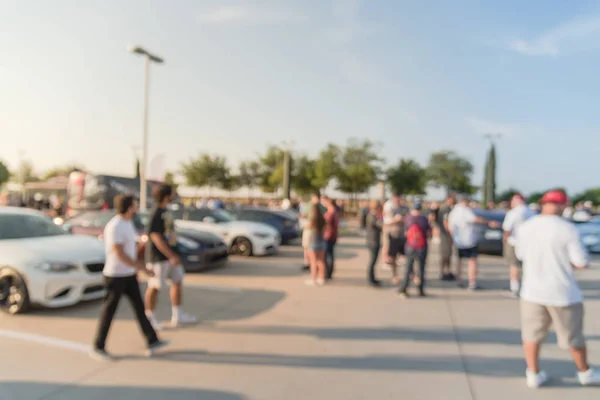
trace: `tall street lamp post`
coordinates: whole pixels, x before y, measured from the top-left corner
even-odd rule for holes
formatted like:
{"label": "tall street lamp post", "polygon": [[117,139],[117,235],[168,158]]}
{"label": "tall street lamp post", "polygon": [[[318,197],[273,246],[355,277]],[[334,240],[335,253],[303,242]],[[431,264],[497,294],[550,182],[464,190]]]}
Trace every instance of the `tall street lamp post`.
{"label": "tall street lamp post", "polygon": [[140,209],[143,211],[147,209],[147,180],[148,150],[148,120],[149,98],[150,66],[152,61],[159,64],[164,63],[163,59],[153,54],[138,46],[131,46],[127,49],[132,53],[144,56],[145,60],[145,76],[144,99],[143,124],[143,133],[142,156],[140,172]]}

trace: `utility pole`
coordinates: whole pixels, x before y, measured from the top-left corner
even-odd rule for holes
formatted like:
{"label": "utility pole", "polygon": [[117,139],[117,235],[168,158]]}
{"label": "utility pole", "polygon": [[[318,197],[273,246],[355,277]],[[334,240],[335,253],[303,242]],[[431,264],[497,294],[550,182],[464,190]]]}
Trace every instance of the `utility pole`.
{"label": "utility pole", "polygon": [[283,198],[290,200],[291,196],[291,151],[294,141],[289,140],[284,143],[284,148],[283,171],[283,184],[282,182],[283,190]]}

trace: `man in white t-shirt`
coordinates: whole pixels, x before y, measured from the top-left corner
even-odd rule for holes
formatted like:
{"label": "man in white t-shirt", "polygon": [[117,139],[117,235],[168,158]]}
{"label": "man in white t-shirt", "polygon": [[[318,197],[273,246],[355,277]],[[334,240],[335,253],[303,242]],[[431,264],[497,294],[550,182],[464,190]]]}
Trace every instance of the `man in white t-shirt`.
{"label": "man in white t-shirt", "polygon": [[515,248],[516,254],[523,264],[523,279],[521,293],[521,314],[522,336],[527,367],[526,373],[527,385],[531,388],[536,388],[548,382],[548,376],[539,367],[539,356],[541,345],[545,339],[551,325],[554,325],[560,347],[569,350],[578,370],[577,378],[582,385],[600,384],[600,373],[590,368],[587,362],[587,353],[585,339],[583,333],[583,296],[574,276],[574,269],[585,269],[588,264],[588,256],[581,243],[579,234],[575,226],[561,217],[568,202],[566,194],[559,190],[553,190],[546,193],[541,199],[542,207],[541,215],[530,218],[520,226],[516,233]]}
{"label": "man in white t-shirt", "polygon": [[526,220],[536,214],[526,204],[525,200],[521,194],[515,194],[511,200],[511,208],[506,215],[502,226],[504,238],[503,249],[504,257],[510,269],[510,293],[513,298],[518,298],[520,289],[520,271],[522,264],[517,258],[514,250],[516,230]]}
{"label": "man in white t-shirt", "polygon": [[478,237],[475,227],[476,224],[487,224],[491,227],[496,227],[498,224],[494,221],[489,221],[476,215],[469,205],[469,197],[466,195],[456,195],[457,203],[448,216],[448,228],[453,240],[454,244],[458,251],[458,257],[456,279],[458,284],[462,286],[461,278],[462,260],[466,258],[468,263],[468,289],[474,291],[478,289],[477,276]]}
{"label": "man in white t-shirt", "polygon": [[138,323],[146,338],[148,347],[147,355],[152,355],[154,351],[168,344],[168,342],[160,340],[146,316],[137,278],[137,272],[141,271],[150,277],[154,274],[145,268],[144,261],[137,261],[138,248],[136,240],[137,233],[132,221],[137,211],[136,199],[130,195],[120,195],[115,198],[114,203],[118,214],[109,221],[105,228],[103,236],[105,245],[106,260],[103,272],[106,289],[106,294],[102,308],[94,345],[90,354],[93,358],[101,360],[111,360],[112,356],[105,350],[105,343],[113,319],[122,295],[128,297],[133,307]]}

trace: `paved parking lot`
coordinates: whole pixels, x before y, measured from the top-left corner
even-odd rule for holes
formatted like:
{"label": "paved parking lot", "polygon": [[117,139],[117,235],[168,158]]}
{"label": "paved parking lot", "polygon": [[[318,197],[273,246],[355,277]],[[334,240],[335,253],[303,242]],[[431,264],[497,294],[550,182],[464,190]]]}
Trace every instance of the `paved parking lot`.
{"label": "paved parking lot", "polygon": [[[120,358],[108,364],[88,359],[87,350],[93,336],[100,303],[96,302],[60,310],[38,310],[23,316],[0,316],[0,400],[67,399],[204,399],[208,400],[383,399],[565,399],[591,399],[600,396],[600,389],[576,387],[573,367],[566,353],[558,349],[553,338],[543,353],[545,369],[556,378],[553,387],[532,392],[525,387],[517,302],[503,295],[508,273],[499,258],[487,257],[482,258],[482,285],[489,290],[471,294],[431,279],[427,299],[399,300],[390,286],[377,290],[365,286],[367,255],[361,238],[344,238],[338,247],[337,277],[333,285],[322,288],[305,287],[299,267],[303,257],[299,247],[284,247],[277,257],[249,259],[232,258],[227,268],[202,274],[188,274],[185,296],[186,309],[202,318],[201,324],[183,329],[163,331],[162,335],[174,343],[153,359],[145,359],[143,342],[127,305],[123,301],[108,340],[108,349]],[[600,310],[600,271],[590,270],[580,274],[587,299],[586,320],[592,361],[600,362],[600,321],[594,317]],[[171,316],[168,300],[164,295],[157,315],[166,320]],[[431,278],[437,277],[435,256],[431,256],[429,272]],[[389,272],[381,271],[379,276],[388,278]]]}

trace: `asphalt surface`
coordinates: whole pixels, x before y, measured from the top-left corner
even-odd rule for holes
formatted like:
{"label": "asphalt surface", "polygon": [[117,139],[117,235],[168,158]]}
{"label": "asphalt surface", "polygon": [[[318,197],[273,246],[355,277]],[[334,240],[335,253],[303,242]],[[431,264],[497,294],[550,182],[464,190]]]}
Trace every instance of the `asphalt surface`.
{"label": "asphalt surface", "polygon": [[[409,399],[592,399],[600,397],[600,388],[579,388],[575,380],[575,370],[567,353],[559,350],[552,336],[543,352],[543,367],[555,378],[550,387],[534,391],[526,388],[519,330],[518,302],[505,296],[507,269],[498,257],[481,257],[481,284],[487,290],[470,293],[434,279],[438,274],[435,253],[429,258],[429,298],[401,300],[388,282],[381,290],[366,286],[367,255],[361,238],[343,238],[337,248],[337,270],[335,282],[323,288],[306,287],[300,268],[302,253],[299,247],[284,247],[279,256],[253,259],[232,258],[227,268],[202,274],[189,274],[186,281],[185,309],[203,319],[199,325],[160,333],[173,344],[151,359],[144,357],[144,345],[127,302],[122,303],[108,340],[108,349],[119,358],[113,362],[98,362],[88,358],[87,350],[93,336],[100,304],[96,302],[59,310],[38,310],[23,316],[0,316],[0,400],[75,399],[202,399],[206,400]],[[600,273],[597,268],[578,273],[586,296],[586,328],[591,362],[600,362],[600,321],[594,317],[600,310]],[[158,315],[165,321],[171,316],[166,294],[161,297]],[[379,276],[389,282],[390,271],[379,271]]]}

